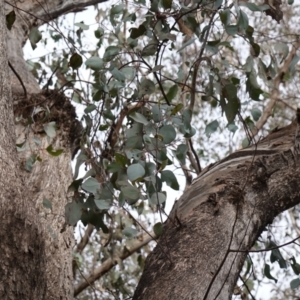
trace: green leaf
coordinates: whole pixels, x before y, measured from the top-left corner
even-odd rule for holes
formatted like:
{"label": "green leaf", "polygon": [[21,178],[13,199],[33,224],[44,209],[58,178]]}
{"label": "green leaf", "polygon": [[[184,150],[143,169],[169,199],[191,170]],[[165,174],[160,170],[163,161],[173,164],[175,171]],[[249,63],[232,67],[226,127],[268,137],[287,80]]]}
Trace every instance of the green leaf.
{"label": "green leaf", "polygon": [[44,131],[46,132],[47,136],[51,137],[49,138],[54,138],[56,135],[56,122],[49,122],[48,124],[44,125]]}
{"label": "green leaf", "polygon": [[240,11],[238,21],[238,26],[240,31],[244,33],[248,27],[249,23],[249,21],[247,16],[241,9]]}
{"label": "green leaf", "polygon": [[147,79],[143,79],[139,87],[139,96],[142,96],[146,94],[150,95],[151,94],[155,91],[155,85],[152,80]]}
{"label": "green leaf", "polygon": [[72,202],[67,204],[65,207],[65,219],[67,223],[71,226],[75,226],[80,219],[82,214],[83,204],[73,200]]}
{"label": "green leaf", "polygon": [[297,279],[293,279],[290,283],[290,285],[291,289],[295,289],[299,287],[300,285],[300,278],[295,278]]}
{"label": "green leaf", "polygon": [[162,7],[165,9],[170,9],[172,6],[172,0],[161,0]]}
{"label": "green leaf", "polygon": [[191,39],[190,39],[181,46],[177,52],[181,52],[183,50],[189,45],[193,43],[197,38],[193,38]]}
{"label": "green leaf", "polygon": [[111,173],[113,173],[117,172],[122,169],[122,166],[117,162],[113,162],[107,166],[106,170]]}
{"label": "green leaf", "polygon": [[248,138],[244,138],[246,139],[243,139],[242,144],[242,148],[245,148],[249,146],[249,142]]}
{"label": "green leaf", "polygon": [[219,126],[219,124],[217,120],[215,120],[213,121],[206,126],[205,130],[205,134],[208,136],[209,136],[216,131]]}
{"label": "green leaf", "polygon": [[121,191],[129,204],[131,205],[136,203],[139,199],[140,198],[140,194],[139,190],[136,187],[129,185],[125,186],[123,186],[121,187]]}
{"label": "green leaf", "polygon": [[277,279],[272,276],[270,272],[270,265],[268,264],[266,264],[264,268],[264,274],[267,278],[275,281],[275,283],[277,283]]}
{"label": "green leaf", "polygon": [[170,103],[176,96],[178,91],[178,85],[176,84],[172,86],[169,90],[166,96]]}
{"label": "green leaf", "polygon": [[137,112],[132,112],[134,113],[129,114],[130,119],[131,118],[138,123],[144,124],[145,125],[149,123],[149,121],[141,114]]}
{"label": "green leaf", "polygon": [[156,236],[157,237],[158,237],[162,234],[163,228],[163,224],[160,222],[156,223],[153,227],[153,230]]}
{"label": "green leaf", "polygon": [[111,200],[109,199],[95,199],[94,201],[98,209],[103,210],[101,211],[106,210],[107,210],[111,208]]}
{"label": "green leaf", "polygon": [[156,123],[161,122],[163,117],[162,116],[162,112],[160,106],[155,104],[154,106],[153,104],[152,111],[152,117],[154,122]]}
{"label": "green leaf", "polygon": [[80,55],[76,53],[74,53],[71,57],[69,61],[70,66],[74,69],[77,69],[82,65],[83,61],[81,55]]}
{"label": "green leaf", "polygon": [[83,30],[88,30],[89,28],[89,26],[83,23],[85,22],[82,21],[80,22],[74,24],[74,25],[82,29]]}
{"label": "green leaf", "polygon": [[[272,263],[276,261],[279,263],[280,268],[287,268],[287,264],[282,255],[279,249],[274,249],[272,250],[271,251],[270,260]],[[271,248],[278,246],[273,241],[269,241],[269,243],[266,249]]]}
{"label": "green leaf", "polygon": [[295,274],[298,275],[300,274],[300,265],[297,263],[295,262],[291,264],[291,266]]}
{"label": "green leaf", "polygon": [[159,130],[158,134],[162,136],[164,144],[169,144],[175,140],[176,136],[176,132],[173,126],[171,125],[163,125]]}
{"label": "green leaf", "polygon": [[116,161],[117,162],[124,167],[127,163],[128,165],[128,161],[127,157],[120,153],[115,153],[115,157]]}
{"label": "green leaf", "polygon": [[123,67],[123,68],[119,70],[125,77],[128,80],[132,80],[135,76],[136,74],[136,70],[134,68],[130,67]]}
{"label": "green leaf", "polygon": [[260,109],[258,108],[254,108],[251,110],[251,114],[254,120],[254,121],[258,121],[261,115],[262,114]]}
{"label": "green leaf", "polygon": [[8,29],[8,30],[12,30],[11,29],[15,21],[16,17],[15,11],[13,10],[9,12],[6,16],[6,25]]}
{"label": "green leaf", "polygon": [[129,238],[133,238],[137,236],[138,232],[137,229],[130,227],[125,227],[122,231],[122,232],[125,236]]}
{"label": "green leaf", "polygon": [[112,75],[115,79],[119,81],[124,82],[126,78],[122,72],[121,72],[116,68],[114,68],[114,69],[110,71]]}
{"label": "green leaf", "polygon": [[159,71],[165,67],[162,65],[156,65],[153,69],[152,67],[152,72],[156,72]]}
{"label": "green leaf", "polygon": [[143,166],[140,164],[138,163],[130,165],[127,169],[127,175],[129,180],[133,182],[134,181],[141,178],[145,175],[145,170]]}
{"label": "green leaf", "polygon": [[147,30],[146,29],[144,25],[143,24],[141,25],[137,28],[132,28],[128,31],[130,31],[130,36],[132,39],[136,39],[141,36],[145,34]]}
{"label": "green leaf", "polygon": [[46,150],[49,154],[53,156],[57,156],[61,155],[64,151],[65,150],[61,149],[54,150],[52,145],[49,145],[46,149]]}
{"label": "green leaf", "polygon": [[81,186],[83,179],[77,179],[79,180],[74,180],[70,185],[68,188],[68,192],[75,192],[73,191],[77,192]]}
{"label": "green leaf", "polygon": [[119,47],[115,46],[110,46],[106,48],[103,58],[104,61],[110,61],[116,56],[120,53],[120,51]]}
{"label": "green leaf", "polygon": [[95,110],[97,108],[96,105],[92,104],[89,104],[84,110],[84,111],[86,114],[91,112]]}
{"label": "green leaf", "polygon": [[124,10],[124,4],[122,3],[118,5],[113,5],[111,9],[110,13],[114,15],[121,14]]}
{"label": "green leaf", "polygon": [[83,182],[82,186],[82,190],[83,189],[87,192],[95,194],[100,188],[100,183],[94,178],[91,177],[89,178]]}
{"label": "green leaf", "polygon": [[187,150],[187,146],[184,144],[180,144],[179,146],[178,144],[177,150],[176,148],[175,155],[176,157],[182,165],[185,165],[185,162]]}
{"label": "green leaf", "polygon": [[236,35],[238,32],[238,26],[236,25],[227,25],[229,26],[225,26],[225,30],[228,35]]}
{"label": "green leaf", "polygon": [[251,43],[251,48],[252,46],[253,53],[251,52],[254,57],[258,57],[260,53],[260,46],[256,43]]}
{"label": "green leaf", "polygon": [[83,151],[81,149],[80,152],[78,156],[77,157],[75,167],[74,178],[75,180],[78,176],[79,171],[79,167],[84,163],[86,162],[87,158],[87,157]]}
{"label": "green leaf", "polygon": [[29,39],[33,50],[36,48],[36,44],[41,40],[42,36],[41,32],[37,29],[39,28],[34,26],[31,30],[29,35]]}
{"label": "green leaf", "polygon": [[164,193],[158,192],[154,192],[156,193],[152,194],[149,200],[149,201],[151,205],[156,205],[164,203],[166,199],[166,195]]}
{"label": "green leaf", "polygon": [[172,171],[168,170],[165,170],[161,172],[161,180],[164,182],[173,189],[175,190],[179,190],[179,185],[176,177]]}
{"label": "green leaf", "polygon": [[235,133],[238,128],[239,127],[234,124],[232,123],[227,125],[228,130],[234,133]]}
{"label": "green leaf", "polygon": [[45,208],[53,210],[52,209],[52,202],[49,200],[45,198],[43,199],[43,203],[42,203]]}
{"label": "green leaf", "polygon": [[291,5],[294,3],[294,0],[288,0],[288,4]]}
{"label": "green leaf", "polygon": [[181,112],[182,107],[183,109],[183,104],[181,103],[179,103],[172,109],[171,114],[172,115],[176,115],[180,110]]}
{"label": "green leaf", "polygon": [[230,9],[226,9],[224,10],[219,12],[220,17],[221,21],[225,26],[230,25],[230,20],[231,14]]}
{"label": "green leaf", "polygon": [[283,61],[287,56],[289,52],[289,48],[287,44],[288,43],[286,43],[279,42],[274,45],[274,47],[276,52],[280,55],[281,61]]}
{"label": "green leaf", "polygon": [[99,70],[103,68],[104,67],[104,63],[102,59],[98,57],[94,56],[95,57],[89,57],[91,58],[87,59],[85,63],[87,67],[92,69],[95,70]]}
{"label": "green leaf", "polygon": [[[141,53],[142,56],[145,57],[153,55],[157,52],[157,48],[158,46],[157,42],[155,42],[151,41],[149,44],[144,47]],[[152,69],[151,71],[153,71]]]}
{"label": "green leaf", "polygon": [[264,11],[268,9],[270,9],[269,5],[257,5],[253,3],[249,2],[239,2],[240,7],[241,6],[245,6],[246,7],[250,10],[254,12],[257,11]]}

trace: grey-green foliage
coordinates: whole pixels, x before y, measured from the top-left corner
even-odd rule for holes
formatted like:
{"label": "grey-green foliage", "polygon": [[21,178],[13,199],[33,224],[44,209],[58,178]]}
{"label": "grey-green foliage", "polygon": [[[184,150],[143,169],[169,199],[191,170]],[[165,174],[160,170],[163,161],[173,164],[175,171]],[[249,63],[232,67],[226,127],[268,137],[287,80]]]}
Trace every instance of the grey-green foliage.
{"label": "grey-green foliage", "polygon": [[[276,38],[267,41],[263,40],[260,26],[255,25],[255,19],[272,20],[264,14],[270,7],[249,2],[195,1],[198,10],[191,4],[169,0],[153,0],[149,8],[144,0],[137,0],[134,5],[115,4],[104,10],[98,9],[99,25],[94,31],[95,43],[88,51],[82,46],[84,34],[92,29],[93,21],[77,22],[74,34],[67,35],[72,47],[64,47],[49,66],[53,71],[57,67],[68,83],[63,83],[60,79],[50,82],[54,87],[73,90],[72,99],[86,106],[83,117],[85,130],[81,140],[81,149],[75,163],[74,181],[70,186],[75,198],[67,205],[65,214],[68,223],[74,225],[80,220],[85,224],[91,223],[106,234],[110,230],[126,238],[135,237],[137,224],[128,224],[124,227],[121,221],[114,227],[114,219],[111,214],[115,207],[135,210],[140,216],[150,208],[163,207],[169,199],[166,186],[176,191],[180,189],[174,170],[182,166],[190,167],[190,171],[195,172],[195,168],[188,159],[189,141],[193,141],[201,162],[219,158],[219,148],[224,155],[231,137],[245,126],[252,130],[262,114],[264,105],[272,90],[271,84],[290,49],[288,35],[283,42]],[[299,57],[296,53],[284,77],[286,83],[296,75]],[[29,36],[33,49],[41,38],[41,32],[35,27]],[[88,83],[75,84],[82,78],[79,73],[87,70],[92,72]],[[53,137],[55,133],[55,125],[50,123],[44,126],[46,133]],[[43,59],[32,66],[35,75],[47,61]],[[37,158],[31,157],[26,163],[26,169],[30,171]],[[51,30],[51,38],[58,43],[62,41],[61,36]],[[217,133],[222,134],[224,143],[215,138]],[[11,14],[7,18],[8,26],[14,22]],[[266,265],[265,274],[271,278],[271,272]],[[244,139],[242,145],[246,146],[251,141]],[[284,261],[272,252],[279,263]],[[55,155],[54,149],[47,149],[50,154]],[[154,231],[162,232],[158,224]],[[290,284],[295,288],[297,280]]]}

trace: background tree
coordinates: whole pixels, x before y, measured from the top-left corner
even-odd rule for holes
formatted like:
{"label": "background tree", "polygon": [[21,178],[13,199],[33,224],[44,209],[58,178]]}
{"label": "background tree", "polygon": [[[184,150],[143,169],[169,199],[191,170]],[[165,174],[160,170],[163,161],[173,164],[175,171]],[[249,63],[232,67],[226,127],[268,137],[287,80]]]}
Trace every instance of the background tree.
{"label": "background tree", "polygon": [[[163,236],[148,265],[165,262],[162,273],[147,268],[135,298],[141,298],[146,283],[152,297],[167,297],[176,290],[174,297],[230,297],[247,252],[260,233],[276,214],[298,202],[297,196],[291,199],[292,184],[297,184],[297,169],[284,170],[285,164],[294,165],[289,149],[295,145],[292,138],[296,124],[257,145],[259,129],[272,127],[269,117],[276,114],[276,123],[296,115],[285,110],[285,106],[292,110],[297,106],[285,100],[294,97],[297,84],[298,38],[294,20],[300,8],[293,4],[293,10],[275,3],[261,5],[245,2],[235,4],[224,1],[203,1],[193,4],[164,1],[148,4],[143,2],[115,4],[104,10],[97,8],[97,24],[79,21],[71,31],[62,32],[63,20],[48,22],[67,12],[82,10],[84,6],[97,3],[97,1],[25,3],[7,4],[7,26],[12,28],[8,34],[9,56],[15,107],[17,142],[26,187],[30,187],[30,199],[21,215],[24,223],[33,222],[39,229],[38,233],[23,236],[24,228],[15,228],[13,241],[26,241],[23,251],[29,258],[19,263],[20,246],[11,256],[8,281],[13,293],[27,297],[46,293],[46,299],[71,296],[71,264],[72,234],[62,215],[66,202],[65,217],[68,224],[74,225],[80,220],[88,227],[76,247],[72,268],[75,275],[75,297],[121,298],[132,294],[149,248],[140,249],[161,232],[167,193],[166,185],[177,191],[183,180],[176,180],[177,170],[181,169],[188,187],[205,164],[231,152],[242,139],[242,146],[253,145],[201,173],[201,177],[184,194],[191,196],[198,193],[193,203],[182,198],[166,223]],[[41,39],[45,44],[52,40],[56,43],[53,53],[28,63],[44,90],[42,95],[30,96],[40,90],[26,67],[20,51],[28,35],[33,49]],[[39,262],[41,273],[27,272],[28,281],[19,282],[26,288],[14,288],[12,281],[14,270],[31,263],[33,258]],[[265,214],[264,200],[270,199],[270,192],[264,186],[271,187],[276,183],[277,192],[284,194],[286,202],[280,209],[268,206],[269,215]],[[298,274],[296,258],[287,254],[284,258],[279,250],[273,248],[270,261],[278,261],[281,268],[287,268]],[[76,122],[74,110],[60,93],[49,91],[54,87],[84,105],[83,128]],[[70,158],[77,154],[74,179],[71,185]],[[153,211],[158,211],[154,227],[154,233],[150,233],[149,218]],[[187,276],[181,295],[175,288],[185,271]],[[88,35],[91,28],[97,40],[87,46],[83,37]],[[44,279],[38,290],[26,287],[33,277],[34,282]],[[209,237],[216,255],[207,249],[209,242],[193,243]],[[268,162],[275,159],[280,172],[273,173]],[[240,170],[229,174],[226,168],[238,162]],[[269,234],[265,240],[271,248],[278,242]],[[3,246],[8,254],[13,246],[10,239]],[[82,80],[86,73],[83,63],[92,71],[89,78]],[[266,277],[272,279],[268,264],[264,264]],[[214,182],[216,173],[220,181],[213,186],[205,184]],[[40,259],[31,254],[37,246]],[[44,31],[37,27],[44,23],[49,23]],[[299,279],[291,282],[293,288],[298,287]],[[73,198],[68,200],[66,191],[73,192]],[[211,271],[202,271],[208,261]],[[8,207],[16,209],[17,204],[13,201]],[[269,144],[275,137],[276,142],[271,149]],[[288,175],[293,171],[294,180],[290,181]],[[216,131],[220,131],[222,139],[216,138]],[[284,24],[275,25],[285,16]],[[283,199],[276,195],[273,203]],[[242,295],[241,289],[235,289],[235,293]],[[247,287],[246,294],[256,287]],[[256,247],[266,248],[263,242]],[[248,260],[247,276],[251,265]],[[130,255],[130,260],[122,263]],[[32,245],[27,247],[28,239]]]}

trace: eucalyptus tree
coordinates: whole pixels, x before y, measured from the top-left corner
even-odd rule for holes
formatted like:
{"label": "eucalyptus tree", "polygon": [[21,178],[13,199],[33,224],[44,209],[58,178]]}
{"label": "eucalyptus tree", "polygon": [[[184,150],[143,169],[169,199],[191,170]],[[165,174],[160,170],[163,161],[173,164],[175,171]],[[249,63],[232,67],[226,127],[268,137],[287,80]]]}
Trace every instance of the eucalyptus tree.
{"label": "eucalyptus tree", "polygon": [[[148,260],[133,299],[229,299],[233,293],[241,295],[245,292],[235,286],[245,260],[257,239],[277,215],[299,203],[298,130],[300,117],[296,118],[296,90],[298,79],[298,49],[300,45],[297,26],[293,20],[299,16],[299,6],[281,5],[281,1],[266,2],[261,5],[247,2],[213,1],[178,2],[167,0],[146,2],[141,0],[96,7],[96,21],[79,21],[71,31],[63,31],[64,19],[54,19],[71,12],[79,12],[100,1],[43,1],[5,2],[6,27],[2,20],[3,50],[2,96],[3,130],[2,188],[1,249],[4,254],[1,258],[2,274],[2,298],[49,299],[79,297],[123,298],[132,293],[145,262],[150,240],[157,240],[157,245]],[[270,260],[299,274],[299,266],[294,256],[283,257],[276,240],[269,238],[266,244],[256,244],[260,251],[270,250]],[[55,41],[54,52],[26,64],[21,49],[28,38],[34,50],[41,42]],[[165,211],[166,201],[171,201],[168,188],[178,191],[183,184],[175,170],[180,170],[185,182],[184,194],[175,204],[169,216]],[[271,116],[277,116],[276,123],[284,123],[288,118],[296,120],[290,126],[274,131],[263,140],[258,134],[267,132],[272,124]],[[86,227],[80,242],[74,247],[73,228],[80,220]],[[66,96],[85,107],[80,122],[76,118],[75,110]],[[229,144],[229,156],[204,168],[206,163],[226,153]],[[85,46],[85,37],[92,30],[96,42]],[[276,280],[271,274],[270,264],[264,264],[264,275],[271,280]],[[150,215],[156,211],[159,221],[149,227]],[[243,149],[236,152],[231,151],[239,140]],[[291,280],[291,288],[299,287],[299,278]],[[73,178],[70,165],[72,158],[75,164]],[[240,278],[251,294],[245,278]],[[9,64],[11,81],[7,81]],[[85,80],[87,70],[91,75]],[[43,30],[38,27],[47,23]]]}

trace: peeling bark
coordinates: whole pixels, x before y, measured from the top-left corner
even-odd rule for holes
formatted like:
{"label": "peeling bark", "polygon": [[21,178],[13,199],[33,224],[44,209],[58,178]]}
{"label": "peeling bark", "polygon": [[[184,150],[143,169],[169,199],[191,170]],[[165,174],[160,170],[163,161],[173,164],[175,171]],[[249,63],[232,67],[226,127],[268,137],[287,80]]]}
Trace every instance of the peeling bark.
{"label": "peeling bark", "polygon": [[242,268],[246,255],[266,225],[270,224],[278,214],[300,202],[300,168],[298,167],[300,160],[297,133],[298,127],[296,119],[292,124],[271,134],[256,145],[237,152],[204,170],[183,195],[175,204],[157,246],[147,259],[145,269],[133,299],[230,299],[239,274]]}

